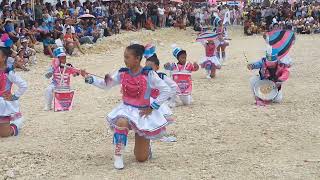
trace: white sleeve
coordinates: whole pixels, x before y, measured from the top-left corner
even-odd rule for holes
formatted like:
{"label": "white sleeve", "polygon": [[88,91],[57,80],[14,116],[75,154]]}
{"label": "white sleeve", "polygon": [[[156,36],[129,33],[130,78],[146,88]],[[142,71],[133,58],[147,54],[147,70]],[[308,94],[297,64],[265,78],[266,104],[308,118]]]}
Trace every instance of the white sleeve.
{"label": "white sleeve", "polygon": [[12,83],[18,87],[18,88],[14,93],[15,96],[19,98],[20,97],[26,92],[27,88],[27,84],[25,80],[24,80],[18,75],[13,71],[10,71],[8,77],[8,78]]}
{"label": "white sleeve", "polygon": [[174,81],[170,78],[166,76],[165,75],[163,81],[164,79],[165,83],[170,87],[171,90],[170,93],[170,97],[174,97],[176,94],[178,87],[178,86],[175,81]]}
{"label": "white sleeve", "polygon": [[140,10],[136,7],[135,8],[135,12],[141,14]]}
{"label": "white sleeve", "polygon": [[159,109],[160,105],[166,101],[170,98],[171,91],[169,86],[165,83],[165,81],[161,79],[155,71],[150,71],[148,75],[148,80],[152,89],[158,89],[160,93],[160,94],[151,105],[152,108],[155,109]]}
{"label": "white sleeve", "polygon": [[106,90],[110,89],[115,86],[120,84],[120,75],[118,71],[117,73],[116,73],[112,75],[111,76],[110,82],[109,80],[107,84],[106,84],[104,79],[93,76],[91,76],[93,79],[93,83],[91,84],[101,89],[105,89]]}

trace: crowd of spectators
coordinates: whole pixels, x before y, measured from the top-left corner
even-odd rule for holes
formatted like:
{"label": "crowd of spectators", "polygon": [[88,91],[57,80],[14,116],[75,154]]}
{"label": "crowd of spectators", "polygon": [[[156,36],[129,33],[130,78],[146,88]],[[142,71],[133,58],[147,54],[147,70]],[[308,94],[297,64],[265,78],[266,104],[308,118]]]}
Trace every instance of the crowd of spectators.
{"label": "crowd of spectators", "polygon": [[[159,2],[145,2],[123,3],[116,1],[107,1],[97,0],[93,2],[89,0],[82,3],[78,0],[63,1],[59,0],[54,4],[49,3],[42,0],[35,0],[34,6],[27,0],[22,3],[21,0],[17,0],[10,4],[8,0],[2,0],[0,4],[0,34],[7,33],[14,42],[12,49],[15,55],[16,61],[20,63],[20,67],[27,71],[26,65],[36,63],[36,58],[32,58],[36,53],[34,46],[42,42],[44,54],[53,57],[53,50],[58,47],[64,47],[69,55],[84,53],[81,44],[91,44],[96,43],[99,39],[126,31],[138,31],[144,28],[145,29],[154,31],[161,28],[172,27],[185,30],[187,26],[192,26],[195,31],[202,31],[210,28],[215,25],[215,18],[222,19],[224,25],[243,25],[245,34],[249,35],[256,34],[269,30],[270,26],[276,24],[284,28],[292,29],[299,33],[303,34],[320,33],[320,4],[316,2],[302,2],[291,4],[286,2],[282,3],[276,2],[269,6],[265,6],[258,4],[231,6],[222,3],[212,6],[204,4],[188,3],[180,4],[173,2],[163,4]],[[73,51],[77,48],[79,52]]]}
{"label": "crowd of spectators", "polygon": [[269,28],[276,24],[279,27],[287,29],[291,29],[300,34],[305,34],[320,33],[320,3],[315,1],[297,2],[290,4],[288,2],[284,2],[280,3],[276,1],[275,3],[270,6],[263,6],[263,4],[252,4],[247,6],[243,9],[244,25],[244,33],[248,35],[257,34],[271,29]]}

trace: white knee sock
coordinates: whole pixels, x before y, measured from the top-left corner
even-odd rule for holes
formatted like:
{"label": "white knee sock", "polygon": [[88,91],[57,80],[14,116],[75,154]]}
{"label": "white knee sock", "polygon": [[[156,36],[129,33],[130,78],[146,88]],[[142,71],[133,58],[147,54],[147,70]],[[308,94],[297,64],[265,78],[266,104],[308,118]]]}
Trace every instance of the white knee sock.
{"label": "white knee sock", "polygon": [[46,89],[45,94],[45,110],[51,110],[52,106],[53,96],[53,88],[50,86]]}
{"label": "white knee sock", "polygon": [[182,95],[181,97],[180,95],[180,100],[182,101],[183,105],[190,105],[192,101],[192,99],[191,95],[185,95],[187,96]]}
{"label": "white knee sock", "polygon": [[20,130],[22,126],[23,120],[22,116],[21,118],[16,119],[10,122],[10,125],[14,133],[13,132],[13,136],[18,136]]}
{"label": "white knee sock", "polygon": [[114,130],[114,135],[113,139],[114,147],[114,167],[117,169],[122,169],[124,168],[123,155],[127,142],[127,140],[128,128],[124,128],[116,127]]}

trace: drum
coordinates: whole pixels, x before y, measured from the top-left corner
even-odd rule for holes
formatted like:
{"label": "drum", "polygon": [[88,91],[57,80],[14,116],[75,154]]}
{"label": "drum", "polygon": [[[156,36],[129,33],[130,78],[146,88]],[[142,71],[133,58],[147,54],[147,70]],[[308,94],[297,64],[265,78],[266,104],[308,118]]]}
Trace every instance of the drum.
{"label": "drum", "polygon": [[54,112],[66,111],[70,111],[72,110],[74,94],[74,90],[72,90],[69,88],[56,88],[54,91]]}
{"label": "drum", "polygon": [[261,100],[268,101],[272,101],[278,94],[278,89],[276,85],[273,81],[269,80],[259,80],[254,84],[254,88],[253,88],[255,96],[261,99]]}
{"label": "drum", "polygon": [[179,88],[177,94],[180,95],[187,95],[191,94],[192,90],[192,85],[191,74],[189,73],[174,73],[172,76],[174,81],[176,82]]}

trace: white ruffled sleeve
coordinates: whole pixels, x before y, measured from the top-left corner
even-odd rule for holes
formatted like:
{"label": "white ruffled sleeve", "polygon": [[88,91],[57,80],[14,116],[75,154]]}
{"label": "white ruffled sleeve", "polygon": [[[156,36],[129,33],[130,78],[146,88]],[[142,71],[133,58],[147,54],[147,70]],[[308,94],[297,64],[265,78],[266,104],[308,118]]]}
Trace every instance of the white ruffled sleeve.
{"label": "white ruffled sleeve", "polygon": [[169,86],[170,90],[170,98],[174,97],[175,96],[177,92],[178,86],[172,79],[166,76],[165,75],[163,79],[168,86]]}
{"label": "white ruffled sleeve", "polygon": [[101,89],[105,89],[106,90],[110,89],[115,86],[120,84],[120,74],[121,73],[117,72],[110,76],[112,77],[110,79],[106,84],[105,79],[103,79],[98,77],[92,76],[90,76],[92,80],[93,81],[89,82],[88,83],[93,85]]}
{"label": "white ruffled sleeve", "polygon": [[165,81],[161,79],[155,71],[150,71],[148,75],[148,81],[152,89],[158,89],[160,93],[160,94],[151,105],[152,108],[155,109],[159,109],[161,104],[162,104],[170,98],[171,92],[170,88],[166,83]]}
{"label": "white ruffled sleeve", "polygon": [[15,85],[19,88],[14,92],[14,97],[15,95],[18,99],[20,97],[26,92],[27,88],[27,84],[25,80],[24,80],[18,75],[13,71],[10,71],[8,75],[8,79]]}

